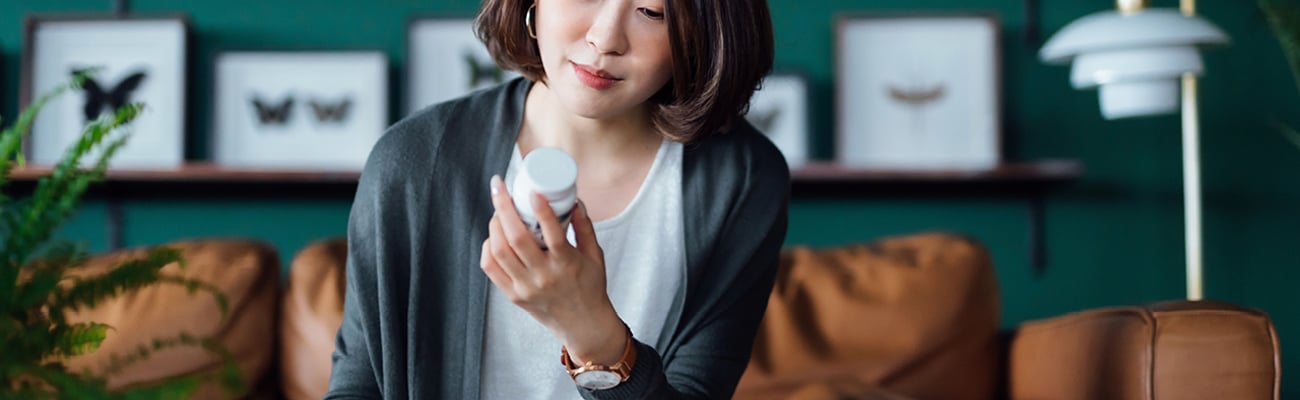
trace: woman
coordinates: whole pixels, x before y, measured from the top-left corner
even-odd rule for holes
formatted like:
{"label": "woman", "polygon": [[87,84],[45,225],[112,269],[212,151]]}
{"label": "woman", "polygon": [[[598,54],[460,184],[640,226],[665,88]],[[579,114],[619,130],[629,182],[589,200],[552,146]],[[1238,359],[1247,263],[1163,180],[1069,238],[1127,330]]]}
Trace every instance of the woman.
{"label": "woman", "polygon": [[[741,117],[754,90],[773,63],[770,19],[765,0],[486,0],[475,25],[498,63],[527,77],[425,109],[392,126],[375,147],[363,173],[350,217],[346,306],[336,345],[328,398],[371,397],[430,399],[626,399],[729,398],[748,361],[757,325],[766,307],[786,227],[788,169],[777,149]],[[578,161],[578,203],[568,235],[542,197],[531,204],[543,227],[545,248],[535,242],[521,222],[506,188],[523,156],[540,147],[559,147]]]}

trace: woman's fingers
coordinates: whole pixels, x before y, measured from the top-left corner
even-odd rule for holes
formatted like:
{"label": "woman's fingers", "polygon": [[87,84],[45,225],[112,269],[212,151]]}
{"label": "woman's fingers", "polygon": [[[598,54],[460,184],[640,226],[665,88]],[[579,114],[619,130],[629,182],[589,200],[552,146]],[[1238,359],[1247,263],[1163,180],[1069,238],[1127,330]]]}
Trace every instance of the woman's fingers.
{"label": "woman's fingers", "polygon": [[565,227],[561,226],[557,216],[544,195],[534,193],[532,196],[532,207],[540,225],[543,233],[544,241],[550,251],[560,251],[571,248],[567,240]]}
{"label": "woman's fingers", "polygon": [[600,247],[595,234],[594,229],[593,222],[591,221],[584,203],[579,201],[573,212],[572,220],[577,246],[577,250],[586,256],[602,264],[604,263],[603,251]]}
{"label": "woman's fingers", "polygon": [[496,212],[495,217],[500,223],[502,232],[501,236],[509,245],[520,260],[527,264],[533,264],[545,261],[545,255],[537,242],[520,218],[513,202],[504,183],[499,176],[494,175],[491,180],[492,190],[492,201]]}
{"label": "woman's fingers", "polygon": [[495,262],[508,276],[511,282],[518,281],[525,278],[527,273],[527,269],[521,260],[517,257],[515,252],[505,239],[505,235],[499,214],[489,222],[490,234],[488,240],[487,250]]}
{"label": "woman's fingers", "polygon": [[509,296],[513,295],[513,282],[509,276],[495,261],[491,253],[491,248],[490,239],[484,241],[481,252],[480,263],[481,268],[487,276],[495,285]]}

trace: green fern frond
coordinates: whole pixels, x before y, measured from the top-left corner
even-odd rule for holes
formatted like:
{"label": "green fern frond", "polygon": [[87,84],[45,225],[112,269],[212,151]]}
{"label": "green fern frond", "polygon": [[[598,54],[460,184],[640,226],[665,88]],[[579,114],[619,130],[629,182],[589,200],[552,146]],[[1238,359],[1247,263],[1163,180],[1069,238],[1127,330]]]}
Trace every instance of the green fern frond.
{"label": "green fern frond", "polygon": [[52,269],[63,270],[74,269],[86,260],[88,255],[84,245],[76,242],[68,241],[57,241],[46,246],[41,253],[37,260],[30,264],[36,270]]}
{"label": "green fern frond", "polygon": [[29,313],[21,321],[22,325],[17,336],[8,338],[5,342],[0,343],[0,347],[4,354],[2,358],[8,363],[35,365],[48,361],[53,361],[50,357],[54,351],[55,345],[55,331],[58,325],[52,323],[49,319],[38,313]]}
{"label": "green fern frond", "polygon": [[196,337],[187,333],[182,333],[174,337],[154,339],[149,346],[141,345],[132,352],[124,355],[116,354],[111,355],[108,363],[103,368],[106,376],[111,376],[122,371],[127,367],[148,357],[155,352],[170,348],[182,346],[193,346],[202,348],[220,358],[224,367],[213,377],[208,379],[216,379],[230,394],[243,392],[246,388],[239,374],[232,354],[219,343],[210,339]]}
{"label": "green fern frond", "polygon": [[16,392],[6,394],[11,400],[37,400],[56,399],[54,394],[45,392],[35,387],[27,386],[18,388]]}
{"label": "green fern frond", "polygon": [[65,271],[83,263],[87,253],[78,245],[70,242],[56,242],[46,248],[41,258],[31,263],[28,268],[31,272],[31,277],[17,286],[16,291],[17,295],[14,303],[14,310],[25,310],[35,306],[42,305],[63,278]]}
{"label": "green fern frond", "polygon": [[222,319],[226,317],[229,311],[228,300],[223,292],[217,287],[206,282],[198,280],[175,276],[164,275],[159,277],[159,282],[164,283],[170,283],[183,286],[187,289],[188,293],[192,295],[199,291],[205,292],[211,295],[214,301],[217,305]]}
{"label": "green fern frond", "polygon": [[58,398],[67,399],[107,399],[109,395],[102,380],[70,373],[59,367],[55,368],[44,365],[22,368],[21,373],[38,379],[49,385],[51,390]]}
{"label": "green fern frond", "polygon": [[65,289],[61,289],[53,295],[49,311],[52,316],[67,310],[77,310],[83,307],[93,307],[100,302],[126,291],[157,283],[162,276],[159,272],[166,265],[177,261],[180,257],[179,251],[168,247],[159,247],[151,250],[145,258],[127,261],[104,275],[79,281]]}
{"label": "green fern frond", "polygon": [[[94,70],[75,75],[71,82],[57,87],[53,90],[39,97],[20,113],[13,126],[0,131],[0,189],[7,185],[14,163],[8,160],[16,159],[19,165],[25,164],[25,159],[21,151],[23,140],[37,116],[47,103],[71,89],[80,87]],[[30,247],[13,247],[17,243],[31,243],[27,239],[12,240],[20,236],[34,225],[21,225],[22,218],[4,218],[6,225],[0,229],[8,239],[4,241],[6,245],[0,253],[0,309],[9,310],[15,300],[18,270],[26,259],[21,253]],[[6,207],[4,211],[7,217],[25,214]],[[51,231],[56,227],[48,227]]]}
{"label": "green fern frond", "polygon": [[1259,0],[1258,4],[1264,11],[1274,32],[1280,43],[1289,64],[1298,89],[1300,89],[1300,6],[1293,1],[1273,0]]}
{"label": "green fern frond", "polygon": [[0,159],[5,161],[0,163],[0,186],[7,182],[9,173],[14,165],[6,160],[17,158],[19,165],[23,165],[25,161],[20,151],[23,137],[27,135],[38,114],[48,102],[72,89],[80,88],[86,79],[97,71],[88,69],[88,71],[74,75],[72,81],[64,85],[59,86],[38,98],[23,111],[19,115],[13,126],[0,132]]}
{"label": "green fern frond", "polygon": [[55,355],[69,357],[84,355],[93,352],[98,349],[107,336],[107,332],[113,328],[106,324],[89,322],[56,327],[53,333]]}
{"label": "green fern frond", "polygon": [[[59,360],[96,351],[106,338],[109,325],[91,322],[69,325],[64,317],[65,311],[94,306],[121,293],[157,283],[182,285],[192,294],[201,290],[213,295],[224,319],[228,311],[227,298],[214,286],[198,280],[162,274],[160,269],[174,262],[184,266],[179,251],[168,248],[154,249],[141,259],[126,262],[102,275],[63,284],[68,270],[85,264],[86,251],[66,243],[45,245],[75,210],[89,185],[104,179],[109,160],[124,146],[131,133],[122,128],[139,116],[144,105],[131,104],[85,125],[77,141],[69,147],[50,175],[39,180],[31,197],[14,201],[0,192],[0,286],[0,399],[151,399],[188,398],[202,380],[215,379],[231,392],[244,390],[232,356],[217,342],[186,335],[155,341],[125,355],[110,357],[110,364],[117,367],[144,359],[160,349],[176,346],[198,346],[220,355],[224,367],[219,372],[196,378],[167,380],[158,384],[109,393],[106,379],[87,370],[80,374],[70,373]],[[41,97],[19,115],[13,126],[0,132],[0,189],[6,184],[14,166],[26,163],[20,145],[42,107],[57,95],[80,86],[91,72],[76,75],[73,81]]]}
{"label": "green fern frond", "polygon": [[[113,118],[100,118],[87,125],[78,143],[71,147],[50,175],[39,180],[31,201],[25,209],[20,210],[22,215],[17,226],[27,229],[15,229],[8,227],[11,234],[5,244],[6,253],[4,260],[12,263],[23,264],[27,262],[35,245],[49,240],[53,233],[75,210],[76,205],[90,183],[102,180],[107,163],[96,162],[96,168],[87,171],[80,168],[81,159],[111,132],[134,119],[143,108],[140,104],[132,104],[119,110]],[[114,152],[121,144],[109,146]]]}
{"label": "green fern frond", "polygon": [[56,269],[44,269],[40,270],[36,270],[31,278],[17,287],[17,295],[14,308],[17,310],[24,310],[42,304],[56,288],[58,283],[62,278],[63,271]]}
{"label": "green fern frond", "polygon": [[23,329],[23,324],[12,315],[0,315],[0,347],[3,347],[3,344],[12,340],[22,333]]}

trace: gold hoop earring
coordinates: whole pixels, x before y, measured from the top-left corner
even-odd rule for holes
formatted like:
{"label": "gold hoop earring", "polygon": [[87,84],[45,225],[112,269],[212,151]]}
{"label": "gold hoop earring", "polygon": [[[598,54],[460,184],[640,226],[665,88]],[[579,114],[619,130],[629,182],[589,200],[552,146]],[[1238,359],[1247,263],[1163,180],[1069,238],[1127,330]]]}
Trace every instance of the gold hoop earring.
{"label": "gold hoop earring", "polygon": [[526,28],[529,35],[532,39],[536,39],[537,37],[536,31],[534,25],[534,12],[538,3],[534,2],[533,3],[526,12],[525,21]]}

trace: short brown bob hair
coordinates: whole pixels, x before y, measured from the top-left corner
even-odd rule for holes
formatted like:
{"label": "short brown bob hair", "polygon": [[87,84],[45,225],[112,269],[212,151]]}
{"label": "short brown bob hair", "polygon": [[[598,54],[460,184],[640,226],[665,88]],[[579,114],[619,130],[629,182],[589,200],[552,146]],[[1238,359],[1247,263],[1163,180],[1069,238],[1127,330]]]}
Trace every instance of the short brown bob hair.
{"label": "short brown bob hair", "polygon": [[[728,131],[746,111],[753,92],[773,67],[773,35],[767,0],[665,0],[665,14],[671,48],[673,73],[670,82],[649,101],[654,104],[650,118],[655,126],[671,140],[690,143],[718,132]],[[504,68],[514,70],[535,81],[544,81],[545,75],[536,42],[529,36],[525,23],[526,12],[535,0],[484,0],[475,24],[478,37],[484,42],[497,63]]]}

